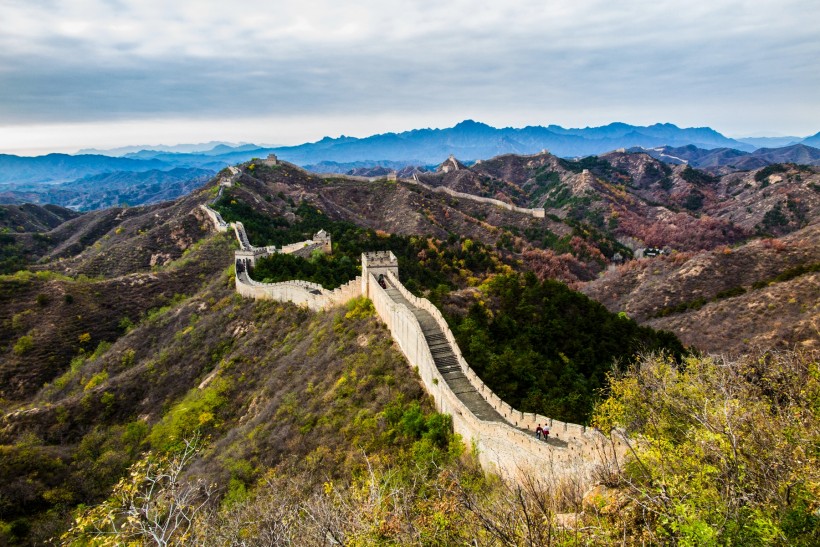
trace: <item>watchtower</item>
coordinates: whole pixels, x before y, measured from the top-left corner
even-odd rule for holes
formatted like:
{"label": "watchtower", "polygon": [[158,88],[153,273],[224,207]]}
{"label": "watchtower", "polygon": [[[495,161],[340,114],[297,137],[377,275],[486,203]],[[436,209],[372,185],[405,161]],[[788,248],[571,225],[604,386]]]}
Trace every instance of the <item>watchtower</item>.
{"label": "watchtower", "polygon": [[391,271],[398,279],[399,273],[397,257],[390,251],[379,251],[377,252],[368,252],[362,254],[362,295],[369,297],[369,284],[372,277],[378,278],[379,274],[386,274]]}
{"label": "watchtower", "polygon": [[332,254],[332,249],[331,236],[323,228],[313,236],[313,241],[317,243],[322,244],[322,251],[327,254]]}

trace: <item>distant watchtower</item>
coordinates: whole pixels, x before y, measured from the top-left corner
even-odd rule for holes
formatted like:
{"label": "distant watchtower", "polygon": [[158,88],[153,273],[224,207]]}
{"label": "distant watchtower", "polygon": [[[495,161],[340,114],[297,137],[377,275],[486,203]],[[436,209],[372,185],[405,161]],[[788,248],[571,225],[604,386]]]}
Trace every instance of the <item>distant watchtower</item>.
{"label": "distant watchtower", "polygon": [[268,154],[267,158],[261,162],[265,165],[270,166],[274,166],[278,165],[278,159],[276,155],[271,153],[272,154]]}
{"label": "distant watchtower", "polygon": [[445,173],[449,173],[451,171],[459,171],[459,166],[458,162],[453,154],[450,154],[447,160],[441,165],[440,170]]}
{"label": "distant watchtower", "polygon": [[322,229],[313,236],[313,240],[315,243],[322,244],[322,249],[324,253],[328,254],[332,254],[332,249],[331,236],[323,229]]}

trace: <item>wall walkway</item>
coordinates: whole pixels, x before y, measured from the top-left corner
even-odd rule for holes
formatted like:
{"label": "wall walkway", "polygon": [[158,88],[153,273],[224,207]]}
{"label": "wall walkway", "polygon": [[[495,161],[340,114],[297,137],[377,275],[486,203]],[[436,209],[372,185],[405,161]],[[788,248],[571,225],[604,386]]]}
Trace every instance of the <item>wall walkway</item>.
{"label": "wall walkway", "polygon": [[395,172],[392,176],[388,175],[373,177],[367,177],[333,173],[314,173],[306,170],[294,164],[280,160],[280,162],[309,175],[325,179],[339,179],[360,182],[397,181],[417,186],[431,192],[443,193],[454,197],[492,205],[538,218],[545,218],[545,209],[541,208],[522,208],[496,199],[483,197],[456,191],[446,187],[434,187],[421,182],[415,178],[411,179],[395,177]]}

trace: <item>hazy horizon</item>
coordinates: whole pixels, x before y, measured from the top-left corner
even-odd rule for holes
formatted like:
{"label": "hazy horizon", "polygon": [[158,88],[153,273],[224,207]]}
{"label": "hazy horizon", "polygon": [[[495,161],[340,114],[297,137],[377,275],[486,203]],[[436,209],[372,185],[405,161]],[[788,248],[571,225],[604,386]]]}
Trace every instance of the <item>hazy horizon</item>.
{"label": "hazy horizon", "polygon": [[[84,150],[108,151],[128,147],[136,147],[147,149],[185,145],[200,145],[212,143],[228,143],[233,146],[239,146],[245,144],[253,144],[263,147],[276,147],[297,145],[317,141],[327,137],[335,138],[345,136],[361,138],[384,133],[399,133],[416,129],[442,129],[453,127],[463,119],[450,124],[437,127],[427,126],[411,127],[399,130],[389,129],[358,135],[343,131],[332,134],[322,134],[316,133],[301,140],[296,139],[291,142],[266,142],[261,132],[241,132],[226,131],[233,138],[202,137],[202,132],[180,137],[181,140],[171,141],[158,141],[152,140],[158,133],[152,132],[150,123],[140,127],[142,131],[134,132],[131,125],[123,132],[116,131],[97,144],[80,145],[74,144],[65,146],[10,149],[0,148],[0,154],[11,154],[21,156],[37,156],[54,153],[77,154]],[[708,126],[727,137],[737,139],[793,137],[797,139],[803,139],[816,133],[801,135],[769,134],[763,135],[733,135],[722,132],[719,128]],[[562,127],[570,129],[605,126],[611,123],[627,123],[619,120],[598,125],[567,125]],[[529,123],[516,126],[487,124],[499,128],[509,127],[520,128],[530,125],[541,125],[546,127],[549,123],[537,124]],[[246,138],[249,133],[260,133],[260,139],[255,140]],[[640,125],[651,125],[655,123],[672,123],[664,121],[659,121]],[[145,139],[133,138],[134,135],[142,135]],[[298,131],[294,130],[290,135],[298,135]],[[89,143],[98,142],[92,138]],[[487,123],[482,120],[474,120],[478,122]],[[683,129],[688,127],[678,125]],[[167,136],[167,131],[161,133]]]}
{"label": "hazy horizon", "polygon": [[729,137],[808,136],[820,131],[820,109],[816,91],[820,85],[820,41],[810,21],[820,19],[820,4],[806,0],[763,0],[752,7],[740,1],[657,2],[638,0],[619,6],[605,0],[575,2],[511,0],[502,4],[481,0],[457,0],[448,3],[363,0],[352,6],[321,0],[270,3],[248,0],[230,3],[184,0],[171,4],[153,0],[92,0],[62,5],[40,0],[3,2],[0,45],[0,153],[34,154],[90,148],[107,149],[130,145],[222,141],[297,144],[345,134],[357,137],[429,127],[446,128],[468,118],[498,127],[554,124],[566,127],[602,126],[617,120],[637,126],[668,122],[683,127],[711,127]]}

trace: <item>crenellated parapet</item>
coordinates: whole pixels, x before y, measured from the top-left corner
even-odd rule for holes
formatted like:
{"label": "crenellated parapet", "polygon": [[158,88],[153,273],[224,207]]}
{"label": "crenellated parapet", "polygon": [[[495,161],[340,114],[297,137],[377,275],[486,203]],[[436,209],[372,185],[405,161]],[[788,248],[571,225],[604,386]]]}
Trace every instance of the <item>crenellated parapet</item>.
{"label": "crenellated parapet", "polygon": [[[567,423],[536,414],[518,411],[498,397],[474,372],[464,358],[454,336],[439,310],[428,300],[414,296],[402,285],[392,272],[386,274],[389,290],[371,282],[369,296],[410,363],[417,368],[427,390],[433,397],[439,410],[452,415],[455,431],[476,444],[483,465],[495,467],[500,474],[512,477],[543,470],[545,461],[549,462],[551,473],[564,476],[571,473],[577,478],[591,481],[598,471],[619,461],[627,447],[625,440],[615,433],[611,438],[594,429],[582,425]],[[455,369],[466,378],[472,388],[503,420],[496,421],[479,418],[466,403],[471,398],[462,399],[450,389],[446,389],[448,380],[441,372],[427,342],[419,316],[435,323],[438,354],[443,344],[448,345],[458,368],[448,367],[450,376]],[[533,434],[538,424],[550,426],[550,444],[536,439]],[[397,298],[388,296],[390,290],[397,291],[404,306],[396,302]],[[467,389],[459,382],[459,391],[463,393]],[[429,323],[426,331],[432,331]],[[409,314],[399,308],[409,310]]]}

